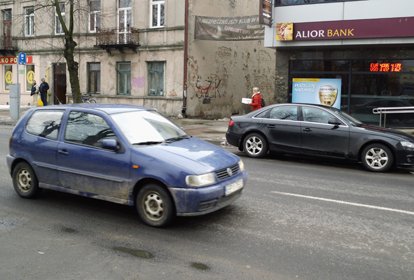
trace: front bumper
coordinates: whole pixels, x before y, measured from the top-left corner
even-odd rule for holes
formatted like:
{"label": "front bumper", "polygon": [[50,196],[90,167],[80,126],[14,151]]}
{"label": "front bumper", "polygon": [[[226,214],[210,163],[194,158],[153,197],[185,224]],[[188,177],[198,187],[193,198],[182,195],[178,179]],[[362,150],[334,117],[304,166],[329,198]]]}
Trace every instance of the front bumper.
{"label": "front bumper", "polygon": [[[195,216],[202,215],[216,211],[230,204],[240,197],[247,181],[247,172],[242,172],[230,180],[226,180],[215,185],[201,188],[173,188],[171,189],[175,202],[177,216]],[[226,186],[231,185],[239,180],[242,180],[243,184],[242,188],[226,196],[225,193]]]}
{"label": "front bumper", "polygon": [[397,150],[396,155],[396,166],[401,167],[413,167],[414,165],[414,150],[412,149],[405,149],[401,148]]}

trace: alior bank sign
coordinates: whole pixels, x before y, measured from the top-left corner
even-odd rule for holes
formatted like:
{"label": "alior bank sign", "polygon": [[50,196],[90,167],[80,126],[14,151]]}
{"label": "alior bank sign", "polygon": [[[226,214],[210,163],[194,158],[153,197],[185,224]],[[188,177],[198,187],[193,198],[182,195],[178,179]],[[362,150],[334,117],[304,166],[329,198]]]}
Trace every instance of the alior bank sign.
{"label": "alior bank sign", "polygon": [[276,41],[300,41],[323,40],[363,39],[378,38],[393,38],[414,37],[414,17],[403,17],[401,18],[388,18],[372,19],[350,20],[337,21],[317,22],[287,23],[276,23]]}

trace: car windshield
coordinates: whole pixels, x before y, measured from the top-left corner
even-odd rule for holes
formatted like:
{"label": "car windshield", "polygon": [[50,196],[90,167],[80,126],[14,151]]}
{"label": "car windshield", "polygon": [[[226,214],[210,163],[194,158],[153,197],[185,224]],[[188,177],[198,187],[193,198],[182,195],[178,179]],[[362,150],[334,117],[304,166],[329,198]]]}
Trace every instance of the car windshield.
{"label": "car windshield", "polygon": [[130,112],[125,112],[112,115],[112,118],[121,130],[128,140],[130,144],[139,145],[151,145],[166,142],[178,141],[188,137],[186,133],[169,120],[158,113],[153,111],[134,111]]}

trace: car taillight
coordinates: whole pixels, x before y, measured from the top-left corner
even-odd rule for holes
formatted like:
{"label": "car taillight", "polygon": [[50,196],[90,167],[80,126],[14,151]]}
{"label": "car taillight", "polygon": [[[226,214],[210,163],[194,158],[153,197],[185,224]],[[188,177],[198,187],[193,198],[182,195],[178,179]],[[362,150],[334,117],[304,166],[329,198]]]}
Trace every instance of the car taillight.
{"label": "car taillight", "polygon": [[231,118],[228,125],[228,127],[232,127],[236,124],[235,123]]}

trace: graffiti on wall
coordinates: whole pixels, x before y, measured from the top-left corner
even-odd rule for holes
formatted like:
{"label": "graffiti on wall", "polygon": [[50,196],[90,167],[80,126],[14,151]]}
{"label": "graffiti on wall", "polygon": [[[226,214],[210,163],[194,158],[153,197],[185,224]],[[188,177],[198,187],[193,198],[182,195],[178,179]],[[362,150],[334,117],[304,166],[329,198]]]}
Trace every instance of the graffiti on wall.
{"label": "graffiti on wall", "polygon": [[221,97],[221,93],[219,88],[222,81],[218,76],[213,74],[214,75],[209,76],[205,79],[202,79],[199,75],[198,77],[195,86],[196,89],[195,93],[196,97],[200,99],[200,101],[201,99],[203,104],[207,104],[211,103],[211,99],[214,98]]}

